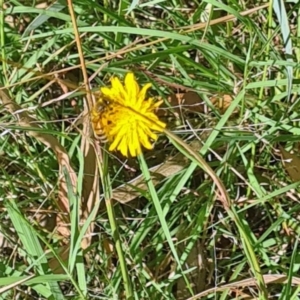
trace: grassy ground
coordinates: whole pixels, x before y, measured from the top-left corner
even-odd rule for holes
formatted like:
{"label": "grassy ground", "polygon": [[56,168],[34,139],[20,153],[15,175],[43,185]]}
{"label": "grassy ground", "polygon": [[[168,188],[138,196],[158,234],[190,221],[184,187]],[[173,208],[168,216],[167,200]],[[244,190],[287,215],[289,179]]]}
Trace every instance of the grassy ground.
{"label": "grassy ground", "polygon": [[[300,169],[299,148],[299,37],[299,3],[276,0],[258,4],[254,1],[109,1],[75,0],[52,2],[0,0],[1,99],[0,124],[0,215],[0,299],[281,299],[300,299],[299,194]],[[122,81],[127,71],[133,71],[141,86],[150,81],[153,86],[148,95],[162,98],[165,104],[159,115],[169,130],[162,134],[152,151],[144,151],[143,157],[126,159],[117,152],[110,153],[104,141],[93,139],[87,111],[99,97],[99,86],[110,86],[110,76],[118,76]]]}

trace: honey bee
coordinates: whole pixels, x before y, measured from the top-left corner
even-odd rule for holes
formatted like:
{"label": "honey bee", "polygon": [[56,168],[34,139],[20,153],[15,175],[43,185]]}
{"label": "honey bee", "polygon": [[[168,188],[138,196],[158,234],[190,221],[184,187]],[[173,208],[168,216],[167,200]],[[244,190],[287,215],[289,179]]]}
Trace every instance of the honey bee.
{"label": "honey bee", "polygon": [[95,137],[103,143],[109,142],[108,141],[107,136],[103,130],[102,125],[103,121],[102,116],[103,118],[103,114],[107,113],[110,109],[110,102],[107,100],[102,99],[96,103],[91,113],[91,120],[95,135]]}
{"label": "honey bee", "polygon": [[106,143],[107,141],[106,135],[102,129],[101,121],[103,114],[106,110],[106,106],[108,105],[108,101],[97,101],[90,111],[91,112],[83,111],[78,114],[78,115],[71,123],[66,129],[66,132],[72,132],[75,128],[77,132],[79,132],[84,135],[90,135],[91,132],[89,133],[84,133],[80,127],[80,125],[86,124],[90,124],[92,126],[94,134],[92,134],[96,139],[102,141],[100,142]]}

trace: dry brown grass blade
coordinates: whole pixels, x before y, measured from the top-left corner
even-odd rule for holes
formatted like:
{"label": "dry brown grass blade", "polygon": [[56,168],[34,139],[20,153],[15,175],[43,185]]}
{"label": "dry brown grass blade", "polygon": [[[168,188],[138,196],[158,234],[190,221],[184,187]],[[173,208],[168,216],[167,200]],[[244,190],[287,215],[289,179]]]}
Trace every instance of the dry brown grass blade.
{"label": "dry brown grass blade", "polygon": [[[183,93],[179,93],[173,94],[168,97],[168,101],[173,109],[173,112],[179,115],[180,115],[182,111],[184,111],[196,113],[204,113],[204,104],[197,92],[191,91],[190,91]],[[162,110],[158,110],[158,115],[160,115]],[[167,107],[162,105],[161,108]]]}
{"label": "dry brown grass blade", "polygon": [[283,164],[285,169],[289,175],[292,181],[296,182],[300,181],[300,159],[296,153],[291,153],[287,151],[281,146],[279,146],[280,152],[281,152],[282,160]]}
{"label": "dry brown grass blade", "polygon": [[36,275],[34,274],[32,275],[30,275],[25,278],[22,279],[18,281],[0,288],[0,295],[7,291],[9,291],[9,290],[14,288],[22,284],[35,277]]}
{"label": "dry brown grass blade", "polygon": [[[190,283],[194,293],[202,292],[205,288],[206,281],[207,275],[207,258],[205,254],[205,247],[201,244],[200,240],[196,241],[189,254],[185,262],[185,268],[187,269],[192,268],[196,268],[187,274],[188,279]],[[183,278],[181,277],[177,282],[176,291],[177,289],[176,298],[178,300],[186,299],[190,295],[190,291],[189,291]],[[181,254],[185,252],[186,243],[178,243],[178,249]],[[180,240],[186,238],[183,236],[178,238]]]}
{"label": "dry brown grass blade", "polygon": [[[203,22],[195,24],[194,24],[178,28],[180,29],[183,30],[181,29],[185,30],[186,33],[195,31],[196,30],[203,29],[207,26],[207,22]],[[229,15],[212,20],[209,23],[210,26],[223,23],[229,22],[234,20],[238,18],[237,17],[231,14]],[[256,7],[238,13],[242,16],[246,16],[254,13],[255,12],[265,8],[269,7],[270,4],[268,3]]]}
{"label": "dry brown grass blade", "polygon": [[[257,281],[254,279],[250,278],[248,279],[247,279],[231,283],[209,289],[189,298],[185,299],[188,300],[193,300],[200,299],[212,293],[220,292],[225,290],[228,289],[236,289],[248,287],[253,287],[257,286]],[[263,275],[264,280],[266,284],[283,284],[287,283],[288,279],[289,278],[285,275],[275,274],[266,274],[268,275]],[[292,285],[299,285],[300,283],[300,278],[294,276],[291,281]]]}
{"label": "dry brown grass blade", "polygon": [[[91,144],[88,139],[83,137],[82,140],[81,149],[84,155],[84,173],[82,193],[83,202],[82,205],[82,209],[81,222],[83,222],[89,217],[93,210],[95,206],[99,206],[100,199],[99,198],[100,194],[99,177],[98,166],[95,149]],[[91,234],[94,230],[94,223],[91,223],[86,233],[86,238],[83,239],[81,245],[84,250],[90,245],[91,241]],[[86,124],[84,129],[86,132],[91,129],[89,129]]]}
{"label": "dry brown grass blade", "polygon": [[[49,263],[49,268],[51,269],[54,274],[61,274],[65,273],[65,272],[58,260],[54,257],[55,258],[50,259],[48,265]],[[69,248],[70,250],[69,244],[65,245],[64,245],[60,250],[59,254],[62,261],[67,261],[69,257]]]}
{"label": "dry brown grass blade", "polygon": [[89,82],[87,73],[85,61],[81,45],[81,40],[78,29],[75,14],[74,12],[72,0],[67,0],[68,4],[68,6],[72,22],[74,34],[75,34],[75,38],[78,52],[80,61],[80,66],[81,68],[84,81],[84,86],[87,92],[86,98],[87,96],[88,111],[90,111],[93,105],[92,98],[92,96],[90,90]]}
{"label": "dry brown grass blade", "polygon": [[[233,100],[233,96],[228,94],[223,94],[225,95],[219,95],[211,97],[210,100],[214,107],[222,114],[224,114],[230,105]],[[237,114],[238,113],[238,109],[237,107],[233,113],[233,114]]]}
{"label": "dry brown grass blade", "polygon": [[[84,157],[84,173],[82,193],[83,201],[82,206],[81,223],[84,223],[89,216],[96,205],[99,205],[99,194],[100,196],[99,177],[98,166],[95,148],[90,144],[90,138],[93,134],[90,122],[85,122],[83,125],[83,134],[81,143],[81,147]],[[75,13],[74,13],[72,0],[68,0],[68,6],[72,22],[78,52],[80,60],[80,64],[83,76],[85,88],[87,92],[86,97],[85,109],[84,113],[89,113],[91,110],[94,104],[90,90],[89,81],[87,73],[85,61],[81,45],[81,41],[76,21]],[[81,245],[84,250],[91,244],[91,234],[94,230],[94,222],[92,222],[89,227],[86,233],[86,237],[82,240]]]}

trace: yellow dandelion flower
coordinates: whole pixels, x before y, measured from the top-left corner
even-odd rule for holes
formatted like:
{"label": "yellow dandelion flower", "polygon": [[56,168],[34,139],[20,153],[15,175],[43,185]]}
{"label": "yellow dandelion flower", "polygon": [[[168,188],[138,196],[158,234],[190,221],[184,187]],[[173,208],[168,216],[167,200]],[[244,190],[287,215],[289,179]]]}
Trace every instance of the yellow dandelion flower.
{"label": "yellow dandelion flower", "polygon": [[103,132],[110,144],[109,151],[118,150],[127,158],[129,154],[134,157],[140,154],[143,146],[147,149],[152,149],[152,145],[151,140],[156,141],[158,137],[153,131],[162,132],[167,124],[160,121],[154,111],[161,105],[162,101],[155,103],[153,98],[145,99],[147,90],[152,86],[148,83],[140,89],[133,73],[128,73],[125,77],[124,86],[116,76],[111,79],[111,88],[105,87],[100,88],[102,95],[92,112],[91,117],[94,130],[97,135]]}

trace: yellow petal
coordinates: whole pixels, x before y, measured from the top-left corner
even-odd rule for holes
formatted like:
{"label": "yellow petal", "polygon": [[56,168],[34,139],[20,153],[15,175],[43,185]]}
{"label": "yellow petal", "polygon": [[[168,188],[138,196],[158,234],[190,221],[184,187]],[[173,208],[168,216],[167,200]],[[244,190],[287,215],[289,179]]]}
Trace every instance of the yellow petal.
{"label": "yellow petal", "polygon": [[123,86],[120,81],[117,77],[113,77],[111,80],[112,87],[111,88],[115,93],[117,97],[115,99],[111,99],[118,102],[122,104],[124,104],[124,101],[126,97],[126,93],[127,94]]}
{"label": "yellow petal", "polygon": [[145,119],[146,117],[148,122],[146,122],[150,129],[158,131],[160,132],[164,132],[163,131],[166,126],[166,124],[165,123],[160,121],[155,114],[151,113],[145,115]]}
{"label": "yellow petal", "polygon": [[145,148],[150,150],[151,148],[152,150],[152,144],[150,143],[148,138],[144,131],[143,131],[140,127],[138,131],[139,133],[139,139],[141,143]]}
{"label": "yellow petal", "polygon": [[165,101],[161,100],[156,102],[153,104],[153,109],[155,109],[159,107],[159,106]]}
{"label": "yellow petal", "polygon": [[136,155],[136,149],[134,144],[130,143],[128,143],[129,152],[132,157],[135,157]]}
{"label": "yellow petal", "polygon": [[149,128],[150,127],[145,127],[144,130],[145,135],[149,137],[154,140],[157,140],[158,137],[157,134],[153,133]]}
{"label": "yellow petal", "polygon": [[100,87],[100,90],[102,94],[103,98],[107,98],[112,101],[114,101],[114,100],[116,97],[117,96],[114,90],[110,89],[106,87],[102,87],[101,89]]}
{"label": "yellow petal", "polygon": [[118,93],[125,94],[125,91],[123,86],[118,77],[112,77],[111,80],[111,85],[112,85],[111,89],[116,91]]}
{"label": "yellow petal", "polygon": [[130,145],[129,148],[131,156],[134,157],[138,155],[141,151],[140,143],[137,131],[137,126],[134,130],[134,127],[131,131],[131,135],[129,145]]}
{"label": "yellow petal", "polygon": [[137,97],[140,91],[139,86],[137,82],[133,73],[128,73],[125,78],[125,88],[127,95],[128,99],[127,97],[128,104],[126,104],[132,106],[137,101]]}
{"label": "yellow petal", "polygon": [[109,150],[110,151],[112,151],[117,148],[117,147],[120,143],[121,139],[125,136],[124,135],[119,133],[119,134],[116,135],[114,139],[112,144],[110,145]]}
{"label": "yellow petal", "polygon": [[119,144],[117,149],[121,152],[123,156],[128,157],[128,142],[126,136],[124,136],[120,143],[121,144]]}
{"label": "yellow petal", "polygon": [[114,132],[113,135],[117,137],[117,135],[126,136],[128,132],[128,126],[129,128],[128,124],[124,124],[123,126],[117,127],[119,130]]}
{"label": "yellow petal", "polygon": [[147,84],[143,86],[143,87],[137,96],[137,107],[141,107],[142,104],[145,99],[145,98],[147,91],[152,85],[151,83],[147,83]]}
{"label": "yellow petal", "polygon": [[150,128],[153,130],[160,132],[163,132],[165,127],[166,127],[166,124],[158,120],[154,122],[153,122]]}

